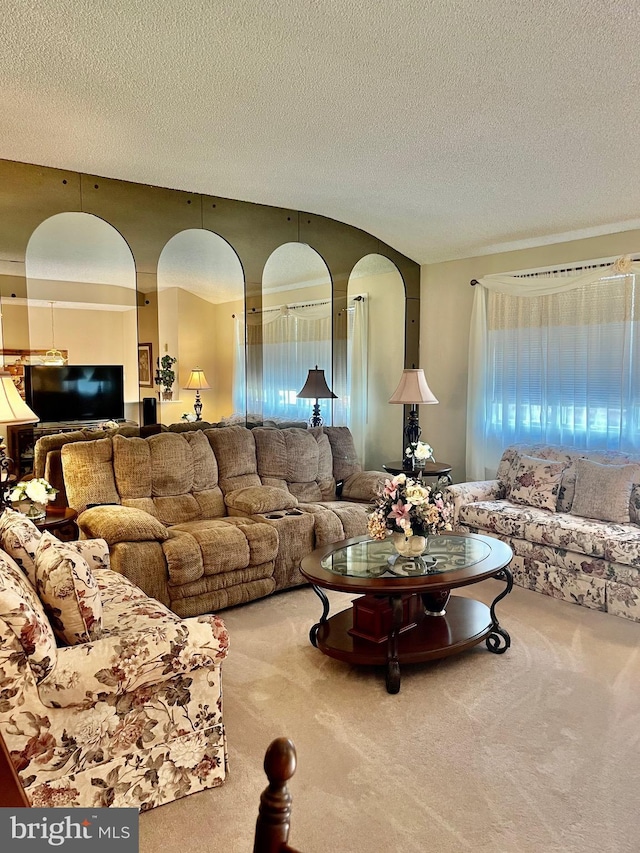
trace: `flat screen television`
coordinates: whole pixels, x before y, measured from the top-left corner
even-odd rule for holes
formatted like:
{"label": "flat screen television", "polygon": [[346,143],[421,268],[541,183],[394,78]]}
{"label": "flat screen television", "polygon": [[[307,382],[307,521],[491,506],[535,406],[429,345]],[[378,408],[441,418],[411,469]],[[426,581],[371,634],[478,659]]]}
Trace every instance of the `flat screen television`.
{"label": "flat screen television", "polygon": [[67,365],[63,366],[25,365],[25,390],[26,402],[43,423],[116,420],[124,418],[124,381],[122,365]]}

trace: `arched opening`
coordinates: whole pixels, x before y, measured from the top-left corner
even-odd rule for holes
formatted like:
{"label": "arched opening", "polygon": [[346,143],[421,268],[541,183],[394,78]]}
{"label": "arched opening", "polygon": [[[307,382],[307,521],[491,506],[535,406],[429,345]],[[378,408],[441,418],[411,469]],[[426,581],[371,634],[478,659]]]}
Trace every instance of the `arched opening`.
{"label": "arched opening", "polygon": [[[126,241],[115,228],[96,216],[78,212],[64,212],[51,217],[40,224],[31,235],[25,255],[26,299],[7,299],[3,306],[6,328],[12,328],[12,346],[25,351],[22,357],[25,365],[122,366],[124,375],[124,411],[112,398],[113,415],[138,421],[138,393],[136,301],[136,276],[134,260]],[[87,416],[83,420],[93,420],[90,405],[74,409],[72,397],[61,396],[55,421],[77,420],[79,413]],[[52,421],[51,412],[37,412],[44,421]],[[105,408],[100,419],[107,420]]]}
{"label": "arched opening", "polygon": [[[276,249],[265,263],[262,281],[262,310],[260,316],[249,315],[247,325],[248,347],[260,347],[262,369],[260,384],[256,375],[248,385],[250,397],[249,411],[260,415],[263,421],[280,425],[289,423],[304,424],[310,417],[315,400],[298,398],[297,394],[305,384],[309,370],[317,367],[323,371],[329,388],[332,383],[332,282],[327,266],[318,252],[303,243],[286,243]],[[324,423],[332,424],[332,400],[319,400]]]}
{"label": "arched opening", "polygon": [[203,229],[188,229],[172,237],[163,248],[158,264],[158,334],[159,350],[156,361],[167,355],[177,359],[172,368],[176,375],[172,400],[162,402],[162,422],[171,423],[181,419],[182,415],[194,415],[195,390],[184,390],[191,372],[197,366],[203,369],[209,388],[199,392],[203,404],[202,419],[209,421],[219,421],[232,415],[240,403],[244,386],[244,327],[241,320],[244,304],[244,277],[241,263],[232,247],[219,235]]}
{"label": "arched opening", "polygon": [[401,457],[403,434],[403,407],[388,404],[404,369],[405,324],[405,285],[396,266],[387,258],[378,254],[371,254],[362,258],[353,268],[349,278],[347,294],[347,386],[349,390],[349,411],[346,420],[352,431],[360,458],[368,469],[381,470],[383,463]]}

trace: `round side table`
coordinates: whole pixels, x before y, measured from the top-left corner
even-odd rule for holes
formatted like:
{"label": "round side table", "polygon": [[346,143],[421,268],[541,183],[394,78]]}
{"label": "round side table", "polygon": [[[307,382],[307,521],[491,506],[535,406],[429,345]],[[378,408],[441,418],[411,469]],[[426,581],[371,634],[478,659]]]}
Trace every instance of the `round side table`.
{"label": "round side table", "polygon": [[48,507],[45,518],[39,520],[34,522],[37,528],[42,531],[46,530],[51,532],[58,538],[64,541],[68,541],[78,539],[78,530],[76,522],[78,512],[70,507]]}
{"label": "round side table", "polygon": [[434,477],[438,479],[445,478],[450,485],[452,481],[450,475],[451,467],[448,463],[440,462],[426,461],[424,467],[421,468],[417,467],[413,470],[404,468],[402,461],[391,461],[383,464],[383,469],[392,475],[396,475],[402,473],[416,477]]}

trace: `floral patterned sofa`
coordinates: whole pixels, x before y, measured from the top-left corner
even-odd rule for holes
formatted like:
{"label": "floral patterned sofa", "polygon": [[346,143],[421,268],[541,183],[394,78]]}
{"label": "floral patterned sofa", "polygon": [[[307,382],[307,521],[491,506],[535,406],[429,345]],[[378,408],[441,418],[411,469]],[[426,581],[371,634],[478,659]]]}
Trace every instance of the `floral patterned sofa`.
{"label": "floral patterned sofa", "polygon": [[492,535],[509,543],[515,553],[511,566],[515,582],[524,587],[565,600],[640,622],[640,457],[617,452],[584,451],[573,448],[540,444],[519,444],[505,448],[494,480],[451,485],[445,489],[445,498],[452,508],[454,529]]}
{"label": "floral patterned sofa", "polygon": [[222,710],[221,665],[227,653],[228,636],[222,619],[212,615],[183,620],[110,568],[107,544],[101,540],[61,543],[48,533],[40,534],[28,519],[6,509],[0,520],[0,730],[31,806],[135,807],[146,810],[200,790],[223,784],[227,762]]}

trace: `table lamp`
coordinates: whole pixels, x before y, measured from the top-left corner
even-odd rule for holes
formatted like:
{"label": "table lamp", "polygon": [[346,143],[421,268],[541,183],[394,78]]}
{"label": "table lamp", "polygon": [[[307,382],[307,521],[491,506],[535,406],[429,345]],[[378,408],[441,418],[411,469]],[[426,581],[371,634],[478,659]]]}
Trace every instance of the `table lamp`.
{"label": "table lamp", "polygon": [[201,416],[202,408],[202,403],[200,397],[200,390],[207,390],[211,387],[208,383],[202,368],[196,367],[191,372],[188,380],[185,386],[185,390],[196,390],[196,395],[194,405],[194,409],[196,416],[196,421],[202,420]]}
{"label": "table lamp", "polygon": [[325,379],[324,370],[320,369],[316,365],[315,369],[309,369],[307,379],[302,389],[296,396],[301,399],[315,399],[312,415],[308,422],[311,427],[318,427],[323,425],[323,420],[320,413],[319,399],[337,399],[337,395],[330,390]]}
{"label": "table lamp", "polygon": [[[11,426],[37,423],[39,418],[27,405],[21,398],[11,375],[8,371],[2,370],[0,374],[0,424]],[[13,460],[6,455],[6,448],[3,438],[0,438],[0,511],[11,504],[8,497],[10,488],[9,479]]]}
{"label": "table lamp", "polygon": [[439,402],[430,389],[427,382],[423,369],[404,369],[399,383],[388,403],[412,405],[404,429],[403,468],[413,470],[415,463],[415,456],[408,456],[405,449],[417,444],[421,434],[418,418],[417,404],[435,404]]}

